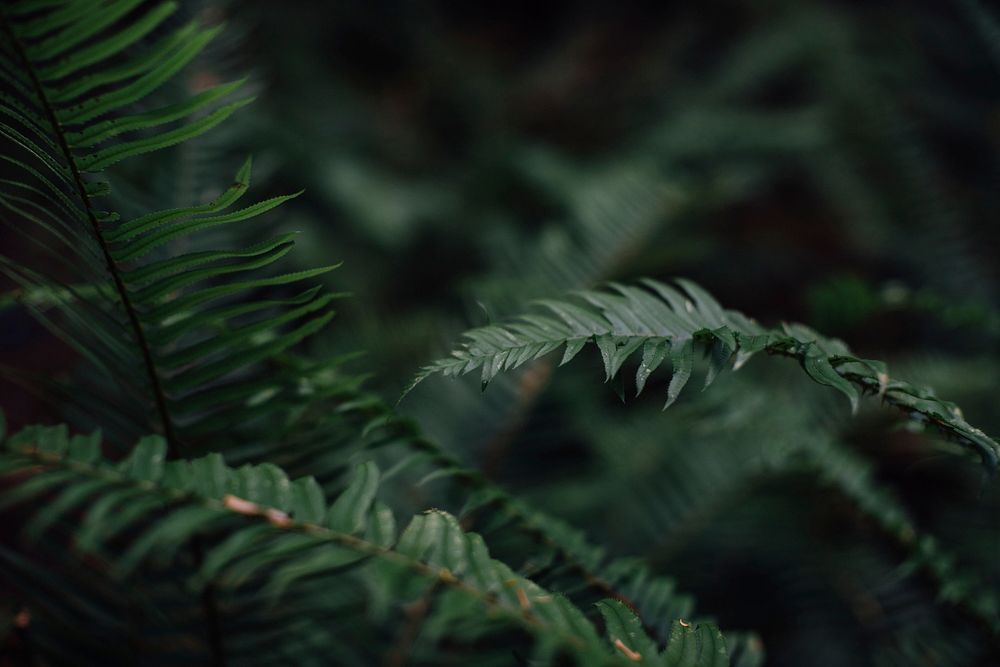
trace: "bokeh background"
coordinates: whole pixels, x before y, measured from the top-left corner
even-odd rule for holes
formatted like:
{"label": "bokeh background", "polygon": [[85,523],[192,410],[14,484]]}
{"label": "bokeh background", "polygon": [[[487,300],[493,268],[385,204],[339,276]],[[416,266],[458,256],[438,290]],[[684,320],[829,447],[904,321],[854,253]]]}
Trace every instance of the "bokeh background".
{"label": "bokeh background", "polygon": [[[233,122],[121,185],[139,211],[147,200],[187,202],[211,199],[239,156],[253,153],[258,196],[306,189],[267,224],[303,232],[288,269],[344,261],[326,282],[348,293],[332,326],[310,345],[317,356],[363,353],[348,367],[372,374],[368,386],[394,402],[420,366],[447,352],[462,330],[522,312],[532,300],[613,281],[684,276],[699,282],[722,302],[766,322],[798,321],[845,340],[860,356],[887,360],[895,376],[933,386],[989,434],[1000,433],[998,276],[1000,180],[1000,31],[997,8],[971,0],[848,2],[796,0],[617,3],[258,1],[198,3],[184,10],[230,26],[185,83],[195,89],[248,72],[259,99]],[[953,447],[903,426],[870,398],[853,418],[844,400],[810,384],[788,361],[758,359],[661,413],[665,381],[653,382],[640,399],[601,382],[600,360],[589,357],[555,373],[546,361],[480,390],[477,381],[429,380],[399,405],[457,457],[604,543],[612,554],[640,557],[698,599],[698,609],[727,627],[757,631],[773,666],[997,665],[996,646],[962,611],[934,605],[940,591],[905,565],[908,554],[837,490],[837,483],[804,462],[803,450],[865,483],[878,484],[992,589],[1000,587],[999,485]],[[42,369],[68,365],[53,341],[18,316],[4,313],[5,353]],[[44,410],[30,395],[5,390],[5,408],[14,424],[32,422]]]}

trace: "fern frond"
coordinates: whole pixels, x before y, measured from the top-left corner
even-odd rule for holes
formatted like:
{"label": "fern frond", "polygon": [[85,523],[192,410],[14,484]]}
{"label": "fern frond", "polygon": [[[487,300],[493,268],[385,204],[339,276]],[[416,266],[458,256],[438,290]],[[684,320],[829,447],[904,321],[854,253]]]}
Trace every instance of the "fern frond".
{"label": "fern frond", "polygon": [[974,569],[966,567],[951,553],[941,545],[936,537],[921,530],[902,504],[892,493],[876,482],[870,465],[863,459],[837,443],[820,441],[808,449],[801,465],[815,474],[820,482],[831,486],[853,502],[858,509],[873,520],[885,534],[907,551],[908,559],[903,569],[928,574],[938,590],[939,600],[957,606],[965,611],[989,632],[1000,633],[1000,597],[981,578]]}
{"label": "fern frond", "polygon": [[724,667],[730,663],[724,640],[719,632],[706,625],[701,625],[695,630],[691,624],[682,620],[675,621],[671,630],[671,638],[666,651],[660,653],[655,641],[648,636],[631,610],[619,601],[607,600],[597,604],[603,617],[608,638],[625,657],[634,662],[642,662],[662,667],[678,667],[682,665],[696,665],[700,667]]}
{"label": "fern frond", "polygon": [[[990,576],[976,561],[958,557],[913,516],[905,504],[889,486],[877,480],[873,463],[841,442],[841,420],[829,418],[828,405],[833,398],[818,402],[772,387],[739,403],[735,399],[748,393],[749,378],[740,383],[736,377],[723,388],[677,408],[679,412],[672,417],[645,414],[628,420],[632,427],[609,426],[610,417],[594,408],[580,411],[581,428],[594,435],[594,443],[603,456],[598,465],[602,476],[619,479],[607,490],[607,497],[626,496],[616,506],[617,522],[634,521],[639,532],[634,549],[641,544],[654,562],[671,562],[686,545],[713,534],[714,526],[737,508],[759,497],[761,485],[804,477],[823,489],[822,502],[829,503],[831,492],[849,502],[856,515],[877,527],[899,561],[898,572],[908,574],[913,585],[933,584],[937,600],[955,608],[972,627],[996,634],[1000,600],[989,584]],[[607,501],[599,495],[575,510],[574,515],[593,513]]]}
{"label": "fern frond", "polygon": [[535,239],[523,239],[518,237],[490,239],[486,250],[492,254],[494,269],[467,285],[470,302],[483,302],[492,316],[505,316],[519,308],[525,300],[559,295],[570,289],[590,287],[616,274],[656,232],[670,225],[691,206],[692,194],[678,187],[664,186],[662,176],[648,165],[634,159],[622,160],[595,173],[584,172],[547,151],[531,150],[522,159],[524,171],[546,195],[563,204],[566,223],[543,228]]}
{"label": "fern frond", "polygon": [[[152,212],[127,221],[97,207],[111,187],[88,176],[118,163],[192,139],[217,126],[253,98],[238,97],[244,80],[225,83],[163,105],[159,92],[200,53],[220,29],[191,23],[178,27],[171,22],[178,4],[124,0],[110,3],[9,3],[0,13],[4,38],[0,58],[0,72],[11,90],[0,98],[0,136],[5,143],[4,158],[17,174],[0,188],[0,215],[13,229],[43,243],[76,274],[70,283],[56,272],[5,260],[0,267],[27,294],[60,294],[80,283],[89,288],[55,304],[53,312],[35,314],[118,383],[127,398],[140,400],[154,416],[145,418],[146,429],[164,433],[176,455],[199,448],[194,439],[210,421],[218,433],[254,419],[231,390],[236,384],[248,386],[266,379],[265,363],[322,328],[333,314],[329,306],[334,296],[311,290],[291,299],[249,300],[259,290],[296,285],[336,267],[280,274],[273,266],[293,247],[292,235],[282,235],[241,248],[205,248],[198,235],[207,230],[244,223],[297,196],[274,197],[232,210],[250,185],[250,159],[238,171],[230,186],[211,203]],[[188,251],[179,254],[167,251],[183,241]],[[197,412],[190,407],[199,396]]]}
{"label": "fern frond", "polygon": [[417,425],[400,417],[378,397],[356,393],[353,399],[344,401],[342,411],[357,414],[365,423],[369,449],[397,446],[426,458],[434,470],[424,481],[441,478],[453,479],[462,489],[466,499],[461,514],[463,521],[486,516],[483,533],[495,534],[507,530],[526,536],[539,550],[532,557],[535,571],[528,576],[546,587],[573,597],[610,597],[626,603],[639,617],[644,625],[664,642],[669,635],[670,620],[695,616],[695,601],[691,595],[680,592],[672,579],[654,574],[639,558],[611,558],[606,549],[591,542],[584,532],[514,496],[477,470],[466,466],[421,433]]}
{"label": "fern frond", "polygon": [[[552,594],[490,557],[480,536],[462,531],[454,517],[435,509],[417,516],[397,538],[391,511],[377,500],[378,470],[372,463],[359,466],[349,486],[330,504],[312,478],[290,481],[280,469],[270,464],[229,469],[217,454],[194,460],[165,461],[166,442],[160,437],[143,438],[125,461],[115,464],[102,459],[99,435],[70,438],[65,427],[33,427],[7,439],[0,462],[2,475],[18,479],[16,487],[5,495],[5,504],[29,502],[46,493],[57,495],[33,514],[27,525],[27,538],[37,540],[54,524],[85,510],[75,534],[78,549],[111,558],[112,573],[125,577],[147,562],[169,563],[181,547],[196,535],[210,536],[199,571],[187,581],[193,593],[211,584],[225,591],[235,591],[258,576],[264,577],[255,593],[261,603],[273,601],[298,585],[370,563],[376,564],[375,576],[403,599],[418,581],[434,582],[456,595],[441,604],[445,615],[463,614],[469,600],[482,604],[492,616],[522,628],[535,637],[537,658],[546,662],[568,653],[582,665],[627,664],[639,654],[635,647],[601,642],[589,620],[562,596]],[[679,623],[662,664],[681,666],[728,665],[724,641],[716,628]],[[624,606],[616,612],[625,624],[639,623]],[[657,650],[649,650],[648,659],[657,659]]]}
{"label": "fern frond", "polygon": [[[594,544],[583,531],[515,497],[478,471],[464,466],[432,440],[421,434],[417,425],[400,417],[378,397],[359,395],[343,404],[364,416],[371,448],[379,448],[397,445],[428,458],[435,470],[425,479],[450,478],[462,487],[467,496],[461,515],[463,523],[486,517],[482,531],[488,538],[509,531],[526,536],[533,545],[530,570],[524,574],[541,585],[568,596],[579,604],[601,598],[609,598],[626,605],[650,634],[662,643],[669,641],[673,619],[697,617],[694,597],[679,590],[674,580],[654,573],[641,558],[611,557],[606,548]],[[764,652],[760,639],[751,634],[726,631],[726,638],[733,637],[734,665],[751,667],[762,663]]]}
{"label": "fern frond", "polygon": [[706,349],[710,360],[705,387],[728,365],[738,368],[759,351],[794,358],[815,382],[833,387],[845,395],[856,412],[861,390],[879,395],[883,401],[906,412],[911,419],[926,423],[979,454],[986,466],[994,469],[1000,461],[1000,445],[964,420],[957,405],[936,398],[933,392],[890,378],[883,362],[856,358],[842,341],[826,338],[801,325],[785,325],[780,328],[765,328],[740,313],[722,308],[708,293],[690,281],[680,280],[673,286],[647,279],[641,288],[613,284],[610,290],[578,292],[576,300],[546,300],[538,302],[547,313],[525,315],[507,324],[488,326],[466,332],[467,342],[447,357],[424,368],[407,388],[407,392],[431,374],[458,376],[479,370],[484,388],[496,375],[563,348],[560,366],[574,358],[588,343],[597,346],[603,360],[606,382],[617,376],[627,358],[640,357],[635,382],[637,394],[642,391],[648,378],[669,357],[673,368],[664,409],[676,400],[691,377],[696,343]]}

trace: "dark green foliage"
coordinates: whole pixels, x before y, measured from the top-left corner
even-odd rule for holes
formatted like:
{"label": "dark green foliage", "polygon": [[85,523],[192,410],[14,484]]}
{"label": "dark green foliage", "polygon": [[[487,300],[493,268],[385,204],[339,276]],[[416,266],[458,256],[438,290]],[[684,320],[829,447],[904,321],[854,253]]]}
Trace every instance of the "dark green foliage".
{"label": "dark green foliage", "polygon": [[[114,577],[127,578],[148,561],[164,566],[175,560],[177,549],[200,535],[204,551],[198,568],[184,582],[193,597],[211,584],[216,593],[255,601],[266,610],[286,596],[302,598],[310,589],[343,587],[338,578],[363,565],[372,571],[358,575],[383,597],[407,599],[435,581],[444,590],[438,613],[448,617],[482,614],[496,622],[519,625],[536,637],[537,659],[545,662],[558,653],[572,654],[580,665],[628,664],[601,644],[588,620],[563,597],[551,594],[490,557],[481,536],[463,531],[454,517],[434,509],[414,518],[397,537],[392,511],[376,499],[379,469],[371,463],[359,465],[341,495],[329,504],[314,478],[289,479],[281,469],[269,464],[228,468],[217,453],[199,459],[166,461],[166,442],[157,436],[140,440],[126,459],[115,465],[101,459],[99,435],[69,438],[63,427],[27,429],[6,439],[0,470],[6,476],[31,475],[4,499],[6,504],[30,502],[45,493],[55,494],[29,522],[25,538],[34,543],[63,516],[85,509],[74,539],[80,552],[105,555]],[[673,630],[663,664],[680,667],[728,664],[724,641],[716,628],[686,624]],[[634,614],[619,603],[614,603],[618,622],[642,629]],[[241,658],[267,664],[274,656],[259,654]],[[658,654],[655,644],[646,638],[646,656]]]}
{"label": "dark green foliage", "polygon": [[891,378],[883,362],[854,357],[841,341],[825,338],[801,325],[785,325],[780,329],[766,329],[738,312],[723,310],[715,300],[695,284],[680,279],[678,289],[652,280],[642,288],[613,285],[614,292],[580,292],[577,301],[541,301],[551,315],[528,315],[509,325],[494,325],[467,332],[469,342],[450,356],[423,369],[409,389],[432,373],[456,376],[480,369],[484,388],[499,372],[514,369],[564,346],[560,366],[568,362],[589,342],[599,348],[607,381],[613,380],[629,357],[642,351],[635,381],[637,395],[668,355],[673,369],[664,409],[674,403],[691,376],[695,340],[708,348],[709,368],[704,384],[706,388],[730,361],[739,368],[753,355],[762,352],[796,358],[813,381],[835,388],[849,398],[853,412],[858,412],[859,388],[876,394],[885,402],[906,411],[914,420],[928,423],[977,451],[989,468],[995,469],[1000,461],[1000,445],[963,419],[958,405],[937,399],[933,392]]}
{"label": "dark green foliage", "polygon": [[[89,7],[84,3],[69,3],[61,10],[19,2],[5,10],[3,68],[11,90],[3,99],[2,131],[9,147],[3,158],[19,170],[20,180],[8,182],[0,202],[17,232],[46,242],[78,276],[71,285],[4,259],[3,270],[19,288],[31,294],[47,289],[61,307],[59,320],[43,314],[44,322],[73,343],[104,375],[147,403],[151,416],[130,435],[138,435],[157,423],[176,452],[198,450],[198,439],[254,421],[241,402],[256,393],[274,389],[263,368],[267,361],[321,328],[330,318],[330,295],[311,288],[291,298],[227,304],[233,295],[310,280],[334,267],[258,275],[286,255],[294,244],[291,233],[240,248],[167,253],[166,245],[191,244],[190,236],[225,225],[241,224],[276,207],[296,195],[274,197],[228,212],[250,188],[251,162],[246,159],[224,191],[211,203],[152,212],[127,220],[100,207],[111,191],[105,184],[87,177],[123,160],[195,138],[221,122],[252,98],[220,105],[218,101],[237,94],[242,82],[221,84],[178,102],[159,105],[155,97],[210,41],[219,29],[201,27],[195,22],[168,28],[177,4],[119,3]],[[137,49],[146,34],[158,27],[159,38],[145,48]],[[141,100],[153,109],[136,113],[134,105]],[[119,402],[124,397],[112,395],[105,400]]]}
{"label": "dark green foliage", "polygon": [[[854,9],[774,3],[774,18],[728,6],[739,36],[706,59],[695,9],[627,57],[638,79],[566,71],[601,33],[545,37],[515,84],[495,86],[506,66],[469,53],[463,11],[438,7],[314,6],[127,0],[16,0],[0,6],[0,220],[10,241],[0,252],[0,315],[15,334],[0,360],[4,412],[0,411],[0,652],[14,664],[658,665],[664,667],[749,667],[774,665],[992,665],[1000,645],[1000,541],[996,477],[1000,444],[972,422],[994,431],[997,322],[988,247],[971,239],[908,115],[913,104],[879,82],[914,63],[868,61]],[[715,221],[784,198],[790,180],[816,198],[818,238],[782,246],[804,227],[788,225],[766,243]],[[554,131],[588,138],[571,151],[537,137],[519,109],[559,106],[557,84],[602,87],[590,123]],[[389,105],[321,72],[343,42],[395,53]],[[398,406],[387,400],[446,337],[458,334],[454,299],[466,300],[474,326],[454,353],[419,370]],[[953,11],[995,62],[997,24],[985,4],[962,0]],[[604,113],[621,99],[645,98],[643,76],[670,82],[640,117]],[[246,39],[279,74],[227,71]],[[877,266],[866,272],[825,275],[824,253],[837,250]],[[873,320],[908,316],[902,343],[880,341]],[[762,320],[723,307],[707,290],[674,274],[687,273]],[[421,133],[404,117],[411,103],[433,118]],[[779,323],[786,310],[862,349],[798,324]],[[462,101],[458,119],[441,116],[443,92]],[[986,115],[987,102],[963,91],[979,105],[933,112]],[[349,322],[328,327],[346,287]],[[875,282],[899,269],[919,288]],[[324,21],[335,10],[348,29],[328,37]],[[260,147],[252,199],[248,143]],[[669,71],[674,57],[695,69],[690,80]],[[438,171],[413,169],[413,154],[424,152]],[[608,393],[586,365],[598,356]],[[478,385],[439,379],[476,373]],[[674,10],[650,10],[649,27]],[[915,24],[938,17],[922,7]]]}

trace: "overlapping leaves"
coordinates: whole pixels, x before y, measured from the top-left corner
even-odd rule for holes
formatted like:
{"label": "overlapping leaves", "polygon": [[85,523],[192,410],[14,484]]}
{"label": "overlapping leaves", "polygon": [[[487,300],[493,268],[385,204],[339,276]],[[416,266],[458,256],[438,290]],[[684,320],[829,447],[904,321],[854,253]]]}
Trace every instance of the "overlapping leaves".
{"label": "overlapping leaves", "polygon": [[5,504],[26,503],[43,496],[51,496],[27,525],[28,538],[38,539],[58,522],[79,523],[73,530],[78,549],[110,558],[112,571],[124,577],[149,563],[167,563],[196,535],[211,536],[199,569],[187,582],[194,591],[209,585],[236,589],[261,575],[260,598],[271,600],[301,585],[331,585],[329,577],[342,575],[347,568],[376,565],[381,583],[390,582],[399,600],[422,589],[418,581],[435,582],[454,596],[443,598],[441,614],[455,614],[474,601],[490,616],[521,627],[533,635],[538,657],[547,661],[569,654],[581,665],[625,664],[642,658],[673,666],[727,665],[725,642],[715,628],[678,623],[663,658],[651,639],[622,638],[619,626],[639,627],[634,614],[618,602],[607,601],[601,609],[605,616],[613,609],[616,625],[610,624],[611,648],[599,639],[592,623],[563,597],[548,592],[491,557],[479,535],[463,532],[455,518],[436,510],[417,516],[397,538],[391,512],[377,499],[378,469],[371,463],[360,466],[344,491],[330,504],[311,477],[290,481],[279,468],[268,464],[229,469],[216,454],[193,460],[165,461],[166,445],[160,436],[140,440],[129,458],[117,464],[102,459],[100,436],[70,437],[64,427],[33,427],[7,439],[0,462],[2,475],[22,478],[15,491],[5,496]]}
{"label": "overlapping leaves", "polygon": [[[293,248],[293,234],[284,234],[237,248],[205,245],[203,232],[245,223],[296,196],[277,196],[237,208],[250,185],[251,163],[247,159],[225,190],[212,202],[152,212],[124,222],[101,206],[111,187],[89,176],[122,161],[193,139],[216,126],[253,99],[239,94],[243,80],[217,84],[180,97],[166,92],[221,28],[176,22],[177,2],[146,3],[141,0],[25,1],[5,4],[0,13],[4,37],[0,51],[0,131],[5,174],[0,187],[0,217],[39,249],[39,258],[0,261],[0,269],[26,294],[49,293],[61,297],[45,309],[28,300],[23,304],[113,381],[118,393],[110,398],[121,408],[134,399],[140,406],[129,436],[158,429],[175,448],[268,414],[265,396],[275,389],[262,364],[319,330],[330,319],[332,295],[296,285],[330,270],[332,266],[281,274],[272,267]],[[278,290],[278,296],[259,298],[259,291]]]}

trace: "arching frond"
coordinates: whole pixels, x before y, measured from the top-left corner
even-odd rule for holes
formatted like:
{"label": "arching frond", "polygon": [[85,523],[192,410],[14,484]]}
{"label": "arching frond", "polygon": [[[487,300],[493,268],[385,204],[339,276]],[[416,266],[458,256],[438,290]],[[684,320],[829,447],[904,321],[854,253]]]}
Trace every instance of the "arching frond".
{"label": "arching frond", "polygon": [[527,536],[536,547],[532,557],[535,568],[529,576],[546,587],[573,597],[612,597],[624,602],[638,614],[642,622],[663,641],[668,637],[670,620],[695,616],[695,602],[692,596],[681,592],[672,579],[654,574],[640,559],[611,557],[607,549],[593,543],[584,532],[514,496],[476,470],[464,466],[435,442],[423,435],[415,424],[399,417],[379,397],[358,395],[354,400],[346,402],[351,411],[363,415],[372,448],[398,446],[427,458],[435,469],[430,478],[449,478],[462,487],[466,498],[462,511],[463,520],[485,516],[483,531],[487,534],[508,530]]}
{"label": "arching frond", "polygon": [[[6,495],[6,504],[28,502],[44,494],[56,494],[27,523],[28,538],[37,539],[59,521],[72,520],[78,550],[110,557],[110,572],[123,578],[147,563],[169,564],[195,535],[206,536],[204,559],[187,583],[193,594],[211,584],[225,593],[249,592],[261,605],[276,600],[289,591],[316,585],[353,568],[373,566],[376,586],[389,586],[397,599],[405,599],[430,583],[445,589],[438,613],[457,618],[467,613],[469,602],[484,606],[490,617],[519,627],[534,636],[536,658],[546,663],[568,654],[580,665],[624,664],[641,659],[672,666],[729,665],[724,641],[716,628],[677,621],[663,656],[654,642],[635,634],[623,635],[620,626],[633,633],[639,624],[632,612],[616,601],[604,603],[603,614],[613,610],[617,625],[611,628],[611,647],[600,641],[592,624],[564,598],[550,593],[490,557],[480,536],[463,532],[455,518],[433,509],[413,519],[397,538],[391,512],[377,500],[378,469],[371,463],[360,466],[345,491],[330,504],[311,477],[290,481],[279,468],[268,464],[229,469],[217,454],[194,460],[165,461],[166,443],[161,437],[143,438],[126,460],[116,464],[102,460],[99,435],[70,438],[65,427],[34,427],[6,439],[0,465],[3,476],[21,478],[16,490]],[[252,593],[243,587],[254,582]]]}
{"label": "arching frond", "polygon": [[615,378],[628,358],[639,357],[635,380],[636,392],[641,392],[651,374],[669,357],[672,371],[664,408],[675,401],[692,376],[696,343],[707,350],[710,363],[704,386],[708,386],[719,372],[730,364],[737,369],[758,352],[795,358],[814,381],[833,387],[848,397],[855,411],[862,391],[876,394],[885,402],[906,412],[912,419],[926,423],[978,453],[986,465],[994,469],[1000,461],[1000,445],[964,420],[958,406],[935,397],[933,392],[890,377],[884,363],[855,357],[843,342],[822,336],[801,325],[787,324],[779,328],[766,328],[738,312],[723,309],[708,293],[690,281],[678,280],[675,286],[647,279],[641,288],[615,284],[608,290],[579,292],[574,300],[545,300],[538,302],[547,313],[525,315],[507,324],[483,327],[466,332],[467,341],[449,357],[426,366],[406,391],[434,373],[455,377],[479,370],[484,388],[499,372],[513,369],[563,347],[562,366],[589,344],[597,346],[605,367],[606,381]]}

